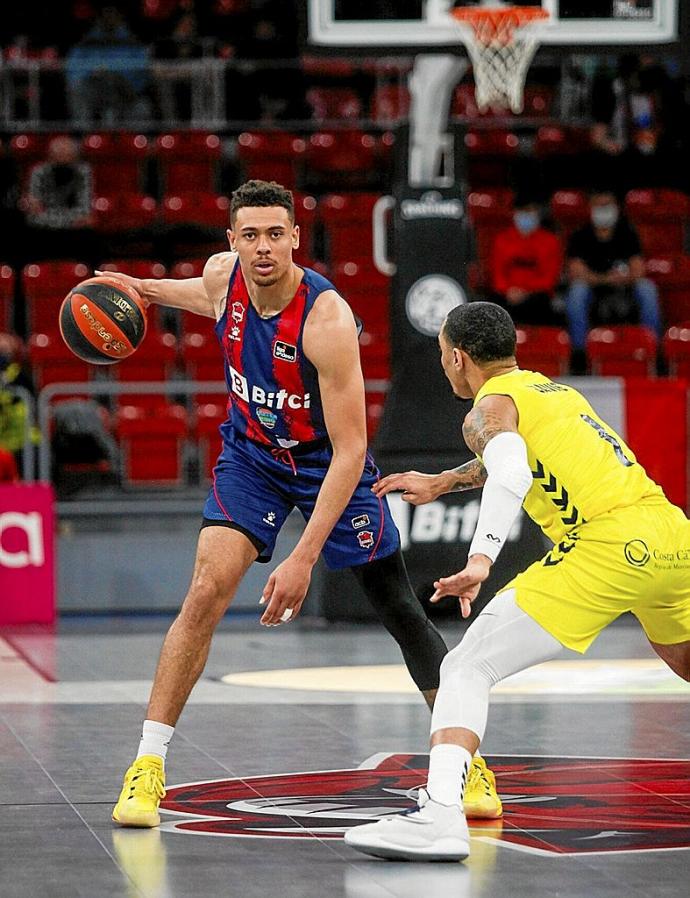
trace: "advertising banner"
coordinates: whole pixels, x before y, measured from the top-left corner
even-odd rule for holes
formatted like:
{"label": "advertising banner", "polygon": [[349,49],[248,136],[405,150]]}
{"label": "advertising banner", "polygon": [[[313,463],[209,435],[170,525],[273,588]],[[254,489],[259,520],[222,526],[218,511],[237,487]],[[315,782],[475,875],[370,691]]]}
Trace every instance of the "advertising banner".
{"label": "advertising banner", "polygon": [[45,484],[18,484],[0,486],[0,624],[35,623],[51,623],[55,617],[54,509],[52,488]]}

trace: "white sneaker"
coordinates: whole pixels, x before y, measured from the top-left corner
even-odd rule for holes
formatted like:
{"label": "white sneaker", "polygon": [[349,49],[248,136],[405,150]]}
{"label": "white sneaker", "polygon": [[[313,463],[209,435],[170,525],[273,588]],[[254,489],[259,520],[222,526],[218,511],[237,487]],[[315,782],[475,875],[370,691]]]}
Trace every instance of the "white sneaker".
{"label": "white sneaker", "polygon": [[419,790],[418,809],[382,818],[376,822],[351,828],[345,833],[344,840],[346,844],[365,854],[392,859],[432,861],[436,860],[461,861],[469,856],[469,831],[464,813],[460,805],[443,805],[433,800],[423,788]]}

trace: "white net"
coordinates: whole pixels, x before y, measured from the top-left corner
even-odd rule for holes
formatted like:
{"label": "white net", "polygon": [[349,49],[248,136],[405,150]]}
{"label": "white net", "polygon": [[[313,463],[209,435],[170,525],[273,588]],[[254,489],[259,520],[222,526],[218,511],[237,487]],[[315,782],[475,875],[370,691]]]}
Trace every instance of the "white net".
{"label": "white net", "polygon": [[534,26],[546,16],[540,12],[527,18],[523,8],[507,9],[496,15],[479,15],[475,17],[459,18],[463,39],[472,62],[476,87],[475,96],[480,112],[492,106],[502,108],[508,106],[515,114],[523,110],[523,92],[528,69],[539,44],[539,35]]}

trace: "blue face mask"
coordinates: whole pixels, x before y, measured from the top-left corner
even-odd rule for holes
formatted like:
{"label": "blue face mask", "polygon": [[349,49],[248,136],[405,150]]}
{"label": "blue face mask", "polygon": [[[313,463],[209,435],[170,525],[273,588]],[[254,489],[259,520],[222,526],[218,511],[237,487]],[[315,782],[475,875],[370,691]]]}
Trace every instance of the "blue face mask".
{"label": "blue face mask", "polygon": [[527,235],[533,232],[539,227],[540,221],[538,213],[531,211],[519,211],[514,213],[513,221],[516,228],[522,235]]}

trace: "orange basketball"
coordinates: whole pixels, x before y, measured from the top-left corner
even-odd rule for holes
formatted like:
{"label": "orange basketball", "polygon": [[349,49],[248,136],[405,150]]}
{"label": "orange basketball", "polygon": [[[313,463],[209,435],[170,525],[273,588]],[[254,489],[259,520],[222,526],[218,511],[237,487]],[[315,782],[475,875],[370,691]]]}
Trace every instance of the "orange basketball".
{"label": "orange basketball", "polygon": [[63,339],[72,352],[88,363],[104,365],[116,363],[132,354],[140,344],[146,333],[147,322],[144,302],[138,292],[129,284],[112,276],[105,275],[91,278],[80,283],[65,297],[60,310],[59,325]]}

